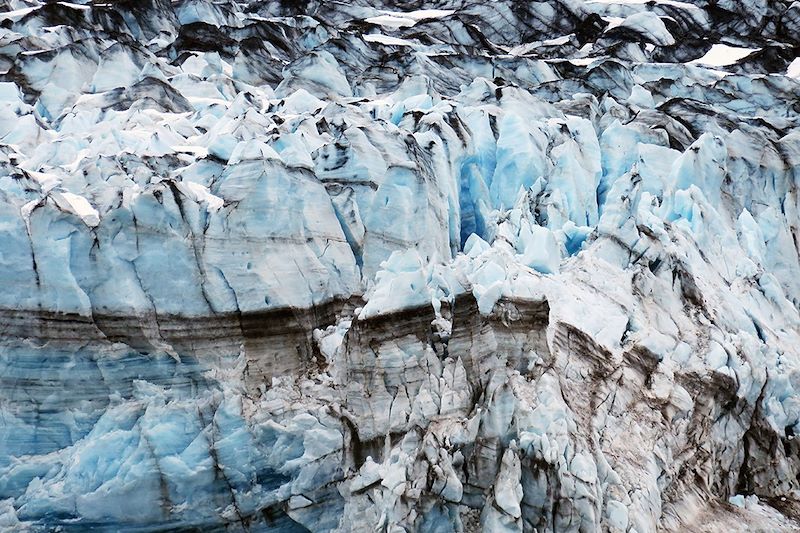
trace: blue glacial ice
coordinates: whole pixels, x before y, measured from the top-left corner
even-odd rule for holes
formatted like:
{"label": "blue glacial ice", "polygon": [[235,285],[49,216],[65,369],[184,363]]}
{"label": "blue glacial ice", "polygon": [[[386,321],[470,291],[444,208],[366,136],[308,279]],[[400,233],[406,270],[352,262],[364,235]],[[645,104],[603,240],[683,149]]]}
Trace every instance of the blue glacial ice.
{"label": "blue glacial ice", "polygon": [[800,70],[800,6],[790,1],[557,0],[550,2],[372,2],[240,2],[199,0],[120,2],[0,0],[0,400],[0,531],[576,531],[797,530],[800,526],[800,209]]}

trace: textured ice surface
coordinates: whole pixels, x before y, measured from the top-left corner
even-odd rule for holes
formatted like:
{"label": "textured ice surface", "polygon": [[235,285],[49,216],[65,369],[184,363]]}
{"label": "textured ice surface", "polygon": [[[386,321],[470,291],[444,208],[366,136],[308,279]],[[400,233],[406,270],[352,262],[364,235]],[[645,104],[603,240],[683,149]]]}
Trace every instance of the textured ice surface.
{"label": "textured ice surface", "polygon": [[798,251],[800,156],[800,3],[788,1],[559,0],[548,2],[239,2],[196,0],[68,3],[0,0],[0,470],[0,531],[594,531],[795,530],[800,527],[800,262]]}

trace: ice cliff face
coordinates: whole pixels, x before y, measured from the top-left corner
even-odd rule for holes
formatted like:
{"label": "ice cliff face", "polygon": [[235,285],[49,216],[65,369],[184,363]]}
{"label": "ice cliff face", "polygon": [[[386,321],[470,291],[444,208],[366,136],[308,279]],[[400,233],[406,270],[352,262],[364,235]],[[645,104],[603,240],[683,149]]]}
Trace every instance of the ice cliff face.
{"label": "ice cliff face", "polygon": [[787,0],[711,0],[336,2],[161,0],[77,3],[0,0],[0,530],[65,531],[519,531],[794,530],[800,526],[800,259],[800,59],[800,3]]}

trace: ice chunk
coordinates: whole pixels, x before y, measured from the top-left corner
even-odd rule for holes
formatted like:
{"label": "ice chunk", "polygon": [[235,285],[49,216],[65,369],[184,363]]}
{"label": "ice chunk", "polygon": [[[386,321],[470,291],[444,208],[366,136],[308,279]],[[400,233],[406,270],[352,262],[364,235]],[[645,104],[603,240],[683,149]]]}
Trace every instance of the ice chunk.
{"label": "ice chunk", "polygon": [[119,44],[114,44],[103,52],[98,67],[90,84],[92,92],[100,92],[110,90],[119,87],[128,87],[136,81],[141,70],[144,65],[132,50]]}
{"label": "ice chunk", "polygon": [[65,210],[73,213],[80,217],[87,226],[92,227],[98,226],[100,222],[100,217],[98,212],[89,202],[85,197],[68,192],[53,192],[51,195],[58,205]]}
{"label": "ice chunk", "polygon": [[20,91],[18,87],[15,83],[11,82],[0,82],[0,102],[16,104],[21,102],[21,95]]}
{"label": "ice chunk", "polygon": [[745,506],[745,496],[740,494],[735,494],[737,495],[730,496],[728,501],[733,505],[740,508],[744,508]]}
{"label": "ice chunk", "polygon": [[359,319],[364,319],[396,310],[420,305],[430,301],[430,290],[428,286],[427,268],[418,252],[413,249],[403,251],[394,251],[388,259],[381,264],[381,268],[376,275],[376,283],[374,291],[369,295],[367,303],[359,315]]}
{"label": "ice chunk", "polygon": [[791,78],[800,79],[800,58],[795,58],[787,67],[786,75]]}
{"label": "ice chunk", "polygon": [[506,450],[503,456],[498,477],[494,486],[495,500],[500,509],[513,518],[519,518],[521,514],[520,502],[523,494],[523,490],[520,483],[521,469],[519,458],[513,448]]}
{"label": "ice chunk", "polygon": [[338,62],[334,56],[329,52],[325,50],[312,53],[297,64],[291,67],[291,71],[296,73],[297,77],[311,81],[329,90],[332,94],[336,94],[349,97],[353,95],[351,87]]}
{"label": "ice chunk", "polygon": [[521,262],[538,271],[547,274],[557,273],[561,257],[558,244],[553,233],[549,229],[536,225],[529,224],[527,220],[523,220],[520,230],[518,246],[522,253]]}
{"label": "ice chunk", "polygon": [[752,260],[757,264],[763,264],[766,251],[766,244],[760,228],[747,209],[743,209],[737,220],[737,232],[739,237],[739,241],[743,249]]}
{"label": "ice chunk", "polygon": [[471,257],[476,257],[482,253],[487,251],[490,249],[490,245],[478,235],[473,232],[467,239],[464,246],[463,251],[465,254]]}
{"label": "ice chunk", "polygon": [[221,198],[212,194],[207,187],[195,182],[189,181],[184,182],[177,182],[176,184],[183,193],[197,202],[205,202],[208,206],[209,210],[213,211],[217,211],[222,208],[224,204],[224,200]]}
{"label": "ice chunk", "polygon": [[650,92],[639,84],[635,84],[632,89],[631,95],[627,102],[643,107],[650,108],[655,107],[654,99]]}
{"label": "ice chunk", "polygon": [[609,518],[609,525],[619,531],[627,531],[628,523],[629,523],[628,510],[620,501],[612,500],[607,503],[607,510]]}
{"label": "ice chunk", "polygon": [[658,46],[670,46],[675,44],[675,39],[669,32],[660,17],[654,13],[649,11],[643,11],[629,16],[619,24],[619,27],[629,29],[639,33]]}

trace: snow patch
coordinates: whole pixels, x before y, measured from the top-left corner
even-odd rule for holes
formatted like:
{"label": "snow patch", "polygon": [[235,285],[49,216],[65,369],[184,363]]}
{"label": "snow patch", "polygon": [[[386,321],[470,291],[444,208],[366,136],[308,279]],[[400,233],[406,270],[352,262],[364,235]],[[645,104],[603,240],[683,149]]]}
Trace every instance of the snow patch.
{"label": "snow patch", "polygon": [[760,50],[760,48],[750,48],[736,47],[723,44],[714,44],[708,52],[702,57],[688,62],[691,64],[699,64],[713,66],[725,66],[734,64],[752,53]]}
{"label": "snow patch", "polygon": [[402,46],[414,46],[414,43],[408,40],[385,35],[381,34],[365,34],[363,37],[365,41],[378,43],[387,45]]}

